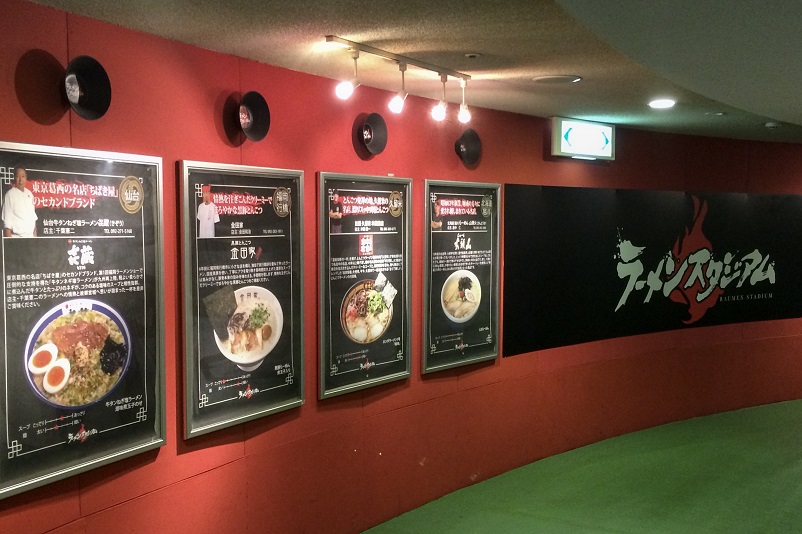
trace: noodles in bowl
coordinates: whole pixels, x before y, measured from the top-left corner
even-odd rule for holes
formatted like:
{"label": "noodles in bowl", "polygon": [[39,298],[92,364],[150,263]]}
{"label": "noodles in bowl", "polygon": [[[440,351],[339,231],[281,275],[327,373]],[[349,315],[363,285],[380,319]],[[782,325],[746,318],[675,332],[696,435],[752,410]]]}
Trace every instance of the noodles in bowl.
{"label": "noodles in bowl", "polygon": [[[130,338],[127,327],[117,312],[103,303],[92,300],[72,300],[52,309],[39,320],[30,335],[26,347],[26,363],[29,383],[36,393],[49,404],[67,407],[81,407],[96,402],[104,397],[116,386],[128,367],[130,356]],[[35,358],[39,358],[45,349],[55,354],[55,358],[43,369],[33,369],[28,364]]]}
{"label": "noodles in bowl", "polygon": [[473,272],[466,270],[458,270],[449,275],[442,287],[441,294],[441,303],[443,311],[450,320],[456,323],[464,323],[471,319],[477,311],[481,301],[482,293],[481,286],[477,277]]}
{"label": "noodles in bowl", "polygon": [[283,328],[283,312],[278,300],[272,292],[259,286],[247,286],[234,290],[229,285],[218,290],[204,299],[208,315],[213,325],[215,341],[220,352],[244,371],[252,371],[259,367],[278,342]]}
{"label": "noodles in bowl", "polygon": [[346,293],[340,311],[342,329],[352,341],[363,344],[371,343],[382,336],[391,322],[393,311],[392,303],[397,291],[387,279],[380,272],[376,280],[363,280],[353,285]]}

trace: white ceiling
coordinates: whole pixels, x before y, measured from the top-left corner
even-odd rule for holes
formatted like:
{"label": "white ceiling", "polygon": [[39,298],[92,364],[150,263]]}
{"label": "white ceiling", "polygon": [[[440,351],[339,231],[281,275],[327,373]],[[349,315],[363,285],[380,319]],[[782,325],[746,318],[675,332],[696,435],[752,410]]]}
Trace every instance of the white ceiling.
{"label": "white ceiling", "polygon": [[[37,0],[41,4],[167,38],[285,68],[334,79],[350,78],[354,66],[347,51],[325,43],[325,35],[333,35],[472,76],[466,91],[468,105],[543,117],[564,116],[658,131],[757,140],[802,143],[802,107],[794,102],[802,77],[802,2],[791,0],[767,2],[760,0],[621,0],[613,1],[583,0],[397,0],[393,2],[346,0]],[[360,83],[394,92],[400,90],[400,75],[395,62],[362,53],[359,60]],[[406,73],[406,89],[412,95],[438,100],[443,89],[437,74],[410,66]],[[576,73],[584,78],[580,83],[555,85],[533,82],[535,76]],[[679,102],[673,110],[657,111],[647,108],[647,101],[658,96],[671,96]],[[455,103],[461,98],[458,81],[449,79],[446,99]],[[766,122],[779,122],[779,128],[766,129]]]}

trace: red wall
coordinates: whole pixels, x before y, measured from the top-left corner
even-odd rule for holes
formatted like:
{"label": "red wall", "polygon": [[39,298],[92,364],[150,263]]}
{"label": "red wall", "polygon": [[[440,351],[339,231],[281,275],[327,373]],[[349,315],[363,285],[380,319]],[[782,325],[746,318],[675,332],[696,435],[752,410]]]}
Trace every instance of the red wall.
{"label": "red wall", "polygon": [[[412,376],[407,380],[318,402],[317,397],[317,171],[411,177],[413,181],[413,313],[422,306],[423,188],[425,178],[570,186],[802,194],[802,147],[656,134],[619,129],[616,162],[604,164],[548,160],[542,156],[547,120],[474,108],[472,126],[483,139],[483,159],[476,170],[466,170],[452,149],[463,128],[453,120],[436,124],[427,115],[434,101],[410,97],[401,117],[384,112],[389,93],[362,87],[348,103],[333,98],[334,81],[252,62],[134,32],[17,0],[0,0],[0,140],[155,155],[164,160],[164,238],[167,444],[160,449],[0,501],[0,532],[124,532],[356,532],[445,494],[531,461],[606,438],[667,422],[753,405],[802,397],[802,320],[743,324],[645,335],[548,350],[421,377],[421,323],[413,323]],[[177,161],[183,159],[295,169],[305,172],[305,325],[305,406],[188,441],[183,440],[183,359]],[[112,107],[100,121],[86,121],[59,106],[57,89],[48,92],[36,78],[50,79],[74,57],[94,56],[108,71],[113,89]],[[221,117],[226,97],[251,90],[259,91],[269,103],[273,123],[265,141],[234,146],[224,134]],[[350,129],[358,113],[381,111],[390,130],[387,150],[367,162],[358,158],[351,145]]]}

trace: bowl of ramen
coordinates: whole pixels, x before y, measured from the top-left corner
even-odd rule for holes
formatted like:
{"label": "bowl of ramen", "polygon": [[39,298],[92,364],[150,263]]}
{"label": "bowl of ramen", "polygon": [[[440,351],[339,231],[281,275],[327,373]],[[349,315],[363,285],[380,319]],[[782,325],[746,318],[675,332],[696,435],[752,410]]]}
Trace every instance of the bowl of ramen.
{"label": "bowl of ramen", "polygon": [[344,332],[351,340],[361,344],[371,343],[382,336],[391,322],[393,311],[392,302],[397,291],[380,272],[376,280],[363,280],[351,286],[344,296],[341,308],[341,325]]}
{"label": "bowl of ramen", "polygon": [[245,286],[235,290],[230,286],[226,286],[203,298],[207,313],[212,323],[216,343],[220,353],[244,371],[253,371],[261,365],[267,356],[275,347],[281,335],[283,327],[283,312],[279,301],[270,290],[257,286]]}
{"label": "bowl of ramen", "polygon": [[464,323],[471,319],[478,309],[481,299],[481,286],[477,277],[473,272],[466,270],[458,270],[448,276],[441,290],[441,303],[443,311],[450,320],[456,323]]}
{"label": "bowl of ramen", "polygon": [[129,366],[131,355],[131,341],[127,325],[116,311],[106,304],[90,299],[74,299],[53,308],[40,318],[26,341],[25,366],[30,386],[42,400],[53,406],[79,408],[95,403],[105,397],[116,387]]}

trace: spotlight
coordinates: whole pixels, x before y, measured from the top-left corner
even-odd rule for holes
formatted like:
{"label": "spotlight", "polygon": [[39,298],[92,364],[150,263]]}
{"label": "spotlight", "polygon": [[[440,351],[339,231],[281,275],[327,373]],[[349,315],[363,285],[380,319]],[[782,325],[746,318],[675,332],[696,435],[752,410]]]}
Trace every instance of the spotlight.
{"label": "spotlight", "polygon": [[396,113],[400,113],[403,111],[404,103],[407,93],[403,91],[401,91],[392,98],[388,105],[391,112]]}
{"label": "spotlight", "polygon": [[403,109],[405,100],[407,96],[407,92],[405,90],[405,80],[404,75],[407,67],[406,63],[400,62],[399,65],[399,69],[401,73],[402,83],[401,90],[397,95],[393,97],[389,103],[389,108],[391,112],[396,113],[401,113]]}
{"label": "spotlight", "polygon": [[445,95],[445,86],[447,79],[447,74],[440,74],[440,78],[442,83],[443,90],[442,99],[432,108],[431,115],[434,120],[439,122],[444,120],[446,116],[447,106]]}
{"label": "spotlight", "polygon": [[358,83],[356,80],[350,80],[348,81],[343,81],[338,84],[335,89],[335,93],[337,97],[343,100],[349,99],[352,95]]}
{"label": "spotlight", "polygon": [[343,100],[349,99],[352,95],[356,87],[359,87],[357,65],[359,54],[359,49],[351,49],[351,56],[354,62],[354,75],[352,80],[344,81],[338,84],[335,89],[335,93],[337,97]]}
{"label": "spotlight", "polygon": [[406,91],[399,91],[398,94],[393,97],[388,106],[393,113],[401,113],[404,109],[404,101],[407,97]]}
{"label": "spotlight", "polygon": [[434,120],[439,122],[444,120],[446,116],[447,106],[445,100],[440,100],[437,105],[432,108],[431,115]]}
{"label": "spotlight", "polygon": [[471,114],[466,104],[462,103],[460,107],[458,114],[458,118],[459,122],[463,123],[468,123],[471,119]]}
{"label": "spotlight", "polygon": [[462,103],[461,103],[458,115],[458,120],[462,123],[468,123],[471,119],[471,114],[468,107],[465,103],[465,91],[467,83],[466,79],[461,79],[460,84],[462,91]]}

